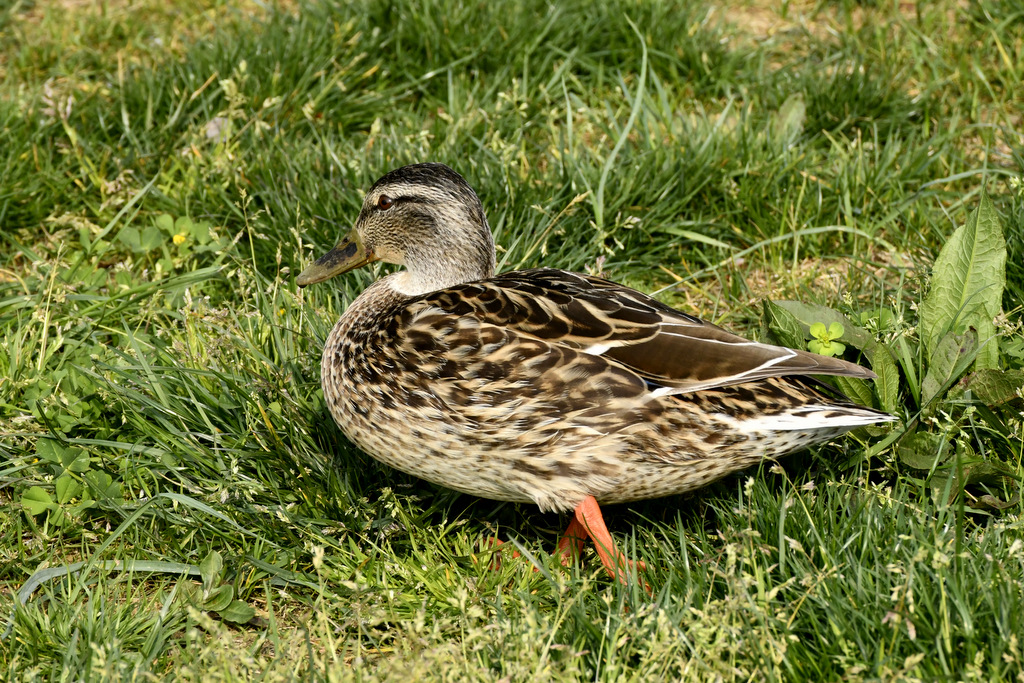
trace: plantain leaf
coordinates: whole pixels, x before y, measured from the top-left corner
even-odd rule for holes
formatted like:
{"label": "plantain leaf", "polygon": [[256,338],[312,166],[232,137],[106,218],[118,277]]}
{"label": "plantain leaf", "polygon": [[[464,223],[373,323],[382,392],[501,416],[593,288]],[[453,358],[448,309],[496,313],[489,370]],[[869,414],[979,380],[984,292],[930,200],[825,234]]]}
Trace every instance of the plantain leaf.
{"label": "plantain leaf", "polygon": [[204,590],[207,594],[213,591],[219,581],[223,565],[222,557],[218,551],[212,550],[201,562],[199,566],[201,574]]}
{"label": "plantain leaf", "polygon": [[871,389],[867,382],[858,378],[839,376],[835,376],[834,379],[839,389],[848,397],[855,402],[862,405],[871,406],[873,402]]}
{"label": "plantain leaf", "polygon": [[226,621],[239,624],[245,624],[251,621],[255,616],[255,610],[251,606],[240,600],[234,600],[224,609],[218,612],[221,618]]}
{"label": "plantain leaf", "polygon": [[963,468],[962,472],[954,474],[955,491],[963,492],[969,487],[980,490],[969,496],[967,503],[972,508],[981,510],[990,509],[1000,510],[1015,506],[1019,503],[1020,484],[1012,469],[997,461],[984,461],[974,463]]}
{"label": "plantain leaf", "polygon": [[202,609],[217,612],[228,608],[234,597],[234,591],[233,586],[229,584],[225,584],[214,589],[206,594],[202,603]]}
{"label": "plantain leaf", "polygon": [[945,440],[941,435],[931,432],[916,432],[904,438],[899,445],[898,454],[901,462],[914,469],[929,471],[943,463],[950,454]]}
{"label": "plantain leaf", "polygon": [[973,330],[969,330],[963,334],[947,333],[939,343],[932,354],[927,372],[922,382],[922,406],[926,406],[943,391],[949,388],[953,380],[966,370],[977,348],[977,338]]}
{"label": "plantain leaf", "polygon": [[875,344],[868,347],[865,351],[869,358],[872,366],[872,370],[877,374],[876,384],[880,398],[881,406],[885,411],[894,413],[898,407],[899,377],[899,370],[890,352],[886,347],[879,344]]}
{"label": "plantain leaf", "polygon": [[806,330],[802,328],[799,320],[776,302],[766,299],[763,303],[764,314],[763,319],[768,338],[775,343],[792,348],[803,349],[806,336]]}
{"label": "plantain leaf", "polygon": [[966,389],[970,389],[977,399],[990,406],[1009,404],[1020,406],[1024,405],[1024,399],[1021,395],[1021,387],[1024,387],[1024,370],[1012,370],[983,369],[974,372],[965,377],[961,383]]}
{"label": "plantain leaf", "polygon": [[977,331],[979,351],[975,361],[975,369],[998,368],[998,347],[994,339],[996,332],[993,321],[1000,311],[1005,278],[1006,245],[998,215],[987,195],[983,193],[979,206],[971,215],[965,225],[956,229],[940,252],[934,266],[930,290],[920,307],[920,323],[921,337],[929,357],[933,356],[948,332],[962,333],[970,327]]}

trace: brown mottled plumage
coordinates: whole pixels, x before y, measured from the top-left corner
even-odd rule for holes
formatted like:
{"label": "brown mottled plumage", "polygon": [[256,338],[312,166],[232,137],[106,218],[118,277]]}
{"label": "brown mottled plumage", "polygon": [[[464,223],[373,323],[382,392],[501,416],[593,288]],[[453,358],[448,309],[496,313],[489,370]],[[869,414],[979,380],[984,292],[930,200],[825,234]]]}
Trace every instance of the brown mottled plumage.
{"label": "brown mottled plumage", "polygon": [[870,371],[845,361],[750,341],[657,302],[644,294],[598,278],[551,269],[519,271],[494,276],[494,245],[480,201],[462,177],[442,164],[416,164],[387,173],[369,191],[350,237],[298,276],[303,287],[380,258],[407,267],[372,284],[351,304],[330,334],[323,353],[322,384],[331,415],[353,443],[386,464],[444,486],[491,499],[536,503],[543,510],[576,510],[568,536],[592,535],[605,566],[615,575],[622,561],[603,525],[597,504],[659,497],[693,490],[738,469],[832,438],[856,426],[893,419],[886,414],[841,401],[819,390],[807,374],[874,377]]}

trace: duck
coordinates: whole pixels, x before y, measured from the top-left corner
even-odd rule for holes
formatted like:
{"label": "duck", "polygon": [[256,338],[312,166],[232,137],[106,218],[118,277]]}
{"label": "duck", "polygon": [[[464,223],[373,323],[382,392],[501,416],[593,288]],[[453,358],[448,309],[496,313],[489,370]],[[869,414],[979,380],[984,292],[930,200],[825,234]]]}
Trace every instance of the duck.
{"label": "duck", "polygon": [[624,556],[608,531],[600,506],[687,493],[754,464],[833,439],[853,428],[893,420],[893,416],[852,402],[813,376],[876,377],[869,369],[844,360],[749,340],[622,285],[589,275],[546,267],[495,274],[495,245],[482,203],[465,178],[447,165],[428,161],[387,171],[368,189],[352,230],[333,248],[302,271],[295,280],[303,288],[377,261],[404,267],[375,281],[351,302],[326,338],[320,366],[325,406],[350,442],[383,464],[444,487],[487,499],[535,504],[543,511],[571,513],[569,526],[556,548],[563,562],[591,539],[606,571],[620,581],[645,566]]}

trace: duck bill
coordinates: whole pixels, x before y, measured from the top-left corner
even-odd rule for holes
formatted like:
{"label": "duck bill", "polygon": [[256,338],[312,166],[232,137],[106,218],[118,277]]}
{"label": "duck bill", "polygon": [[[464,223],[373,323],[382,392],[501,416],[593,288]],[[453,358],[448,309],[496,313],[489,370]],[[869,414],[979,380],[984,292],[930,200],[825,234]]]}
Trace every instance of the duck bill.
{"label": "duck bill", "polygon": [[357,232],[353,229],[338,245],[322,256],[300,273],[296,279],[296,283],[301,287],[321,282],[379,259],[370,251],[365,248]]}

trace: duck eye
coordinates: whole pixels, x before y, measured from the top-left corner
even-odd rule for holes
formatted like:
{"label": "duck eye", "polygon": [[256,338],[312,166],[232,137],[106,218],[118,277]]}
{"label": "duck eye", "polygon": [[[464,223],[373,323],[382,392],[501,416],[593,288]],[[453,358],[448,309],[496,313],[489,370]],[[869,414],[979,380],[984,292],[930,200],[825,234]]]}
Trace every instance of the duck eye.
{"label": "duck eye", "polygon": [[394,199],[387,195],[381,195],[378,199],[377,204],[378,208],[382,210],[386,210],[390,208],[394,203]]}

